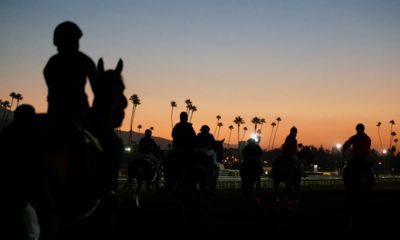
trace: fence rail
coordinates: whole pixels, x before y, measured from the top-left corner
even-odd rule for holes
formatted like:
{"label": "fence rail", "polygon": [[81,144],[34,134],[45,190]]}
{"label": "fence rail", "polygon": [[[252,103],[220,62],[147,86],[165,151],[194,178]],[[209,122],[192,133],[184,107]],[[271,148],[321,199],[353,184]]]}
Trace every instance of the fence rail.
{"label": "fence rail", "polygon": [[[343,181],[341,177],[325,176],[311,176],[306,178],[302,178],[301,182],[301,186],[343,186]],[[241,189],[241,180],[239,176],[220,176],[217,182],[217,189]],[[381,176],[376,178],[376,184],[396,183],[400,183],[400,176]],[[271,178],[267,177],[263,177],[261,181],[261,188],[273,188],[273,182]],[[120,183],[124,183],[126,181],[126,177],[121,177],[119,180]],[[165,184],[161,180],[161,185]]]}

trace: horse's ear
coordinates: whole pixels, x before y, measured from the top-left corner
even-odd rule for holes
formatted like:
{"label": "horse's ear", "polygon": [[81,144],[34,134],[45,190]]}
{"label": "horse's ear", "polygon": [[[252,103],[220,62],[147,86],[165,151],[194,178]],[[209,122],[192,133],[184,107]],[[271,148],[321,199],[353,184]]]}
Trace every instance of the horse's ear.
{"label": "horse's ear", "polygon": [[98,67],[97,65],[98,70],[97,68],[98,72],[104,73],[102,72],[106,71],[104,69],[104,63],[102,58],[101,57],[98,61]]}
{"label": "horse's ear", "polygon": [[219,141],[222,143],[224,143],[225,139],[225,138]]}
{"label": "horse's ear", "polygon": [[123,63],[122,59],[119,59],[117,66],[115,70],[116,72],[121,73],[123,68]]}

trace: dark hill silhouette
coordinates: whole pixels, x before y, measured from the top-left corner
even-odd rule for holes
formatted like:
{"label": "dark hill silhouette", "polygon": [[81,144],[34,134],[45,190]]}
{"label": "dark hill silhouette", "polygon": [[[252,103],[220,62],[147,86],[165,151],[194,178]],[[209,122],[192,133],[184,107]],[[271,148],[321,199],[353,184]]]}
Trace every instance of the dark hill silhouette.
{"label": "dark hill silhouette", "polygon": [[[160,145],[161,149],[166,150],[164,149],[168,149],[168,145],[173,143],[172,142],[172,141],[167,139],[155,136],[152,136],[156,143]],[[6,126],[11,123],[12,120],[14,115],[14,111],[12,111],[8,114],[8,118],[0,125],[0,130],[4,128]],[[121,131],[121,137],[125,145],[128,143],[129,135],[129,131]],[[140,139],[144,136],[144,133],[133,132],[133,142],[138,143]],[[2,119],[3,115],[6,110],[2,108],[0,108],[0,122]]]}

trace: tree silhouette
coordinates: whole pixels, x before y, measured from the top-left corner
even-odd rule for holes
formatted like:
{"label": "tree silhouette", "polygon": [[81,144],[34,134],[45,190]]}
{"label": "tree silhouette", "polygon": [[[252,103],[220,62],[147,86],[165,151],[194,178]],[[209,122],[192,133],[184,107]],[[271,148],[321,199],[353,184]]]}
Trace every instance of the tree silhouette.
{"label": "tree silhouette", "polygon": [[282,119],[279,117],[276,119],[277,123],[273,139],[272,144],[272,149],[273,149],[276,136],[278,130],[279,124]]}
{"label": "tree silhouette", "polygon": [[10,111],[7,109],[11,108],[10,102],[7,100],[4,101],[3,102],[2,100],[1,105],[4,109],[4,110],[1,123],[5,122],[6,116],[7,116],[7,112]]}
{"label": "tree silhouette", "polygon": [[137,126],[138,130],[139,135],[141,133],[142,125],[138,124],[140,125]]}
{"label": "tree silhouette", "polygon": [[396,132],[392,131],[394,132],[391,132],[391,138],[390,142],[391,140],[390,145],[390,149],[391,149],[393,145],[392,145],[394,137],[397,135]]}
{"label": "tree silhouette", "polygon": [[269,138],[268,149],[268,150],[272,150],[271,147],[271,143],[272,137],[274,130],[274,129],[276,125],[276,123],[274,122],[271,123],[272,128],[271,133]]}
{"label": "tree silhouette", "polygon": [[234,129],[233,125],[231,125],[227,128],[229,128],[229,132],[228,143],[227,142],[228,148],[230,144],[231,134],[233,129]]}
{"label": "tree silhouette", "polygon": [[171,128],[172,130],[174,126],[173,119],[173,111],[176,106],[177,108],[177,105],[175,101],[171,101],[170,105],[171,103]]}
{"label": "tree silhouette", "polygon": [[4,120],[8,119],[9,113],[11,112],[14,100],[15,99],[17,98],[17,93],[13,92],[11,92],[9,96],[11,97],[10,107],[9,108],[9,112],[8,110]]}
{"label": "tree silhouette", "polygon": [[131,144],[133,143],[133,122],[135,115],[135,113],[137,106],[141,104],[140,101],[140,100],[137,94],[133,94],[129,99],[133,104],[132,113],[131,112],[130,127],[129,138],[128,143]]}
{"label": "tree silhouette", "polygon": [[18,108],[19,104],[19,103],[23,98],[21,94],[19,93],[17,93],[15,97],[16,101],[17,99],[16,108]]}
{"label": "tree silhouette", "polygon": [[249,128],[245,127],[243,129],[243,135],[241,140],[243,141],[245,137],[246,133],[248,129]]}
{"label": "tree silhouette", "polygon": [[251,121],[254,125],[254,133],[258,132],[257,131],[257,125],[260,124],[260,118],[256,117],[253,117]]}
{"label": "tree silhouette", "polygon": [[266,120],[263,118],[261,118],[259,123],[260,125],[260,131],[262,132],[263,123],[264,125],[266,123]]}
{"label": "tree silhouette", "polygon": [[215,136],[218,126],[219,122],[220,122],[221,116],[219,115],[216,116],[217,120],[217,122],[214,132],[213,136],[214,135]]}
{"label": "tree silhouette", "polygon": [[234,120],[233,122],[237,125],[238,129],[238,149],[239,151],[240,139],[240,125],[245,123],[244,119],[240,116],[237,116]]}
{"label": "tree silhouette", "polygon": [[392,145],[393,135],[392,137],[393,130],[393,126],[395,123],[395,121],[394,120],[390,120],[389,122],[391,126],[390,129],[390,134],[389,145],[388,149],[390,150],[390,149]]}
{"label": "tree silhouette", "polygon": [[190,99],[186,99],[185,101],[186,107],[186,111],[188,115],[189,115],[192,105],[192,101]]}
{"label": "tree silhouette", "polygon": [[223,125],[222,121],[221,123],[220,121],[217,126],[218,128],[216,139],[218,140],[219,138],[220,130]]}
{"label": "tree silhouette", "polygon": [[383,145],[381,135],[380,128],[382,124],[381,122],[378,122],[376,126],[377,126],[378,130],[378,134],[381,150],[382,152],[383,149]]}
{"label": "tree silhouette", "polygon": [[[193,113],[196,111],[197,111],[197,107],[193,105],[191,105],[189,111],[190,115],[190,119],[189,122],[192,122]],[[191,114],[190,112],[191,110]]]}

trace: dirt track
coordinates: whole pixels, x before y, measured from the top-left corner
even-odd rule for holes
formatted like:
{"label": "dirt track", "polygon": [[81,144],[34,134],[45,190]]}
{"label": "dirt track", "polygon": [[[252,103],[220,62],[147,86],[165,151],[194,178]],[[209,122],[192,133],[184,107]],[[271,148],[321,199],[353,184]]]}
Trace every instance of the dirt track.
{"label": "dirt track", "polygon": [[219,190],[206,201],[197,201],[186,207],[183,213],[176,202],[167,197],[166,193],[162,191],[159,195],[148,196],[144,191],[140,203],[140,209],[135,206],[131,193],[126,191],[121,191],[122,204],[120,214],[119,232],[123,238],[129,239],[134,234],[142,233],[147,235],[159,233],[172,236],[186,236],[188,232],[195,233],[196,237],[213,235],[218,236],[257,235],[282,234],[290,235],[295,234],[317,235],[323,234],[340,236],[348,232],[370,234],[374,233],[388,235],[397,229],[398,225],[397,219],[400,214],[400,186],[389,184],[374,187],[370,200],[366,200],[369,210],[365,211],[351,225],[345,207],[345,193],[342,188],[338,187],[331,188],[327,187],[302,189],[300,196],[301,201],[298,210],[290,211],[283,209],[277,209],[274,204],[271,189],[263,189],[260,204],[256,204],[256,198],[244,199],[239,190]]}

